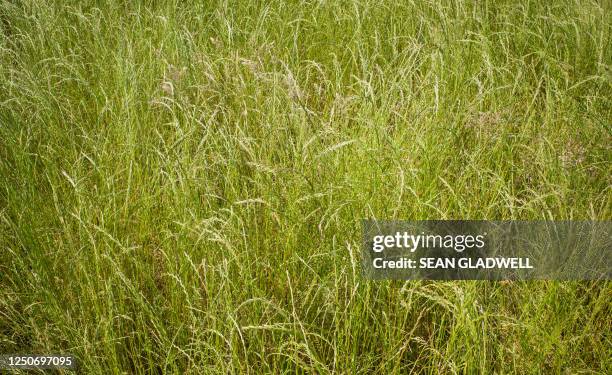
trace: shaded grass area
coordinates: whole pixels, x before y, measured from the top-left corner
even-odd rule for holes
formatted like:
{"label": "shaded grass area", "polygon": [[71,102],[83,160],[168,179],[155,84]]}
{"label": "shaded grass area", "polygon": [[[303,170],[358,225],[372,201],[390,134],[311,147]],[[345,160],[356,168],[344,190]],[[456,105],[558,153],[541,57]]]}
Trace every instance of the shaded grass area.
{"label": "shaded grass area", "polygon": [[610,287],[608,282],[371,282],[360,277],[360,219],[611,219],[611,15],[609,1],[465,1],[205,2],[201,3],[84,1],[46,2],[1,1],[0,5],[0,352],[72,352],[86,373],[294,373],[471,373],[610,372]]}

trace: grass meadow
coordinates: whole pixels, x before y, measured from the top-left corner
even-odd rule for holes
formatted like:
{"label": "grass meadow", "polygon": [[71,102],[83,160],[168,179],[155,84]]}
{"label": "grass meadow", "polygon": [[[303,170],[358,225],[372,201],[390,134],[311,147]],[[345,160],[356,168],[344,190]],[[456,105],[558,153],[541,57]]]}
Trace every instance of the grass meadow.
{"label": "grass meadow", "polygon": [[608,0],[485,0],[197,1],[0,1],[0,353],[74,353],[82,374],[336,373],[341,374],[611,373],[612,369],[612,290],[609,282],[492,282],[370,281],[360,275],[361,219],[611,220],[612,216],[612,42],[612,3]]}

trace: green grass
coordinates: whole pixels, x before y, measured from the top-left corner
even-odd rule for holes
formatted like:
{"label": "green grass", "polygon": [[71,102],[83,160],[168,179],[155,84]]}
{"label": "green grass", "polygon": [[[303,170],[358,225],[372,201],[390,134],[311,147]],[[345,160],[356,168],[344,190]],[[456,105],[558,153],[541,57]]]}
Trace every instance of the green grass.
{"label": "green grass", "polygon": [[610,282],[376,282],[363,279],[360,268],[361,219],[612,219],[612,120],[612,2],[604,1],[273,1],[148,2],[0,0],[0,353],[69,352],[78,356],[83,374],[188,373],[609,373],[612,369]]}

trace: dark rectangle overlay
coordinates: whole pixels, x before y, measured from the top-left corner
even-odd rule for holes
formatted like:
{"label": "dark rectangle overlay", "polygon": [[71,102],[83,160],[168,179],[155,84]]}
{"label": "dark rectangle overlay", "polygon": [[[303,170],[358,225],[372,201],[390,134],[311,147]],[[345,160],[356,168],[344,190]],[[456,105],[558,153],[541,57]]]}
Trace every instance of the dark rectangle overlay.
{"label": "dark rectangle overlay", "polygon": [[612,273],[612,221],[478,221],[466,220],[393,221],[363,220],[363,270],[365,276],[374,279],[429,280],[610,280]]}

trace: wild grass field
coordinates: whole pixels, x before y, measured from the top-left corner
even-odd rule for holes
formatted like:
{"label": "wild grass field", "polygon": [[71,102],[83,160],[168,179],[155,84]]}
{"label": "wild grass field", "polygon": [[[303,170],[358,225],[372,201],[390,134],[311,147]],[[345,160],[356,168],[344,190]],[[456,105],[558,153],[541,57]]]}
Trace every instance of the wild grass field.
{"label": "wild grass field", "polygon": [[612,290],[609,282],[494,282],[370,281],[360,275],[361,219],[612,220],[612,43],[612,2],[607,0],[305,1],[0,1],[0,353],[74,353],[82,374],[310,373],[315,374],[462,373],[610,373],[612,369]]}

